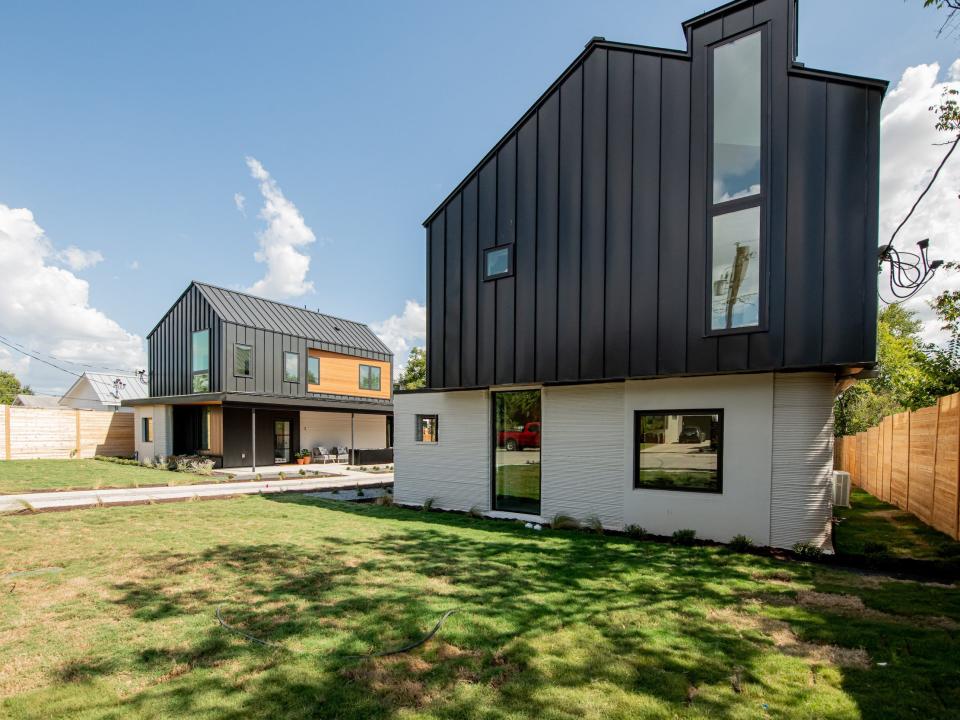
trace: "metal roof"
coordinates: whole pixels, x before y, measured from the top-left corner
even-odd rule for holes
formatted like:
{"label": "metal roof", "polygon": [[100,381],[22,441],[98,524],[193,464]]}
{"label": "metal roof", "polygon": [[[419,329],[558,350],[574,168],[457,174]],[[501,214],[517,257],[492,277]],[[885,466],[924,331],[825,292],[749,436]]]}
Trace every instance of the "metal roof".
{"label": "metal roof", "polygon": [[[92,387],[101,403],[105,405],[118,405],[124,400],[131,400],[148,397],[148,387],[138,374],[130,373],[104,373],[85,371],[64,395],[64,399],[68,397],[80,383],[87,382]],[[115,383],[118,379],[121,383]]]}
{"label": "metal roof", "polygon": [[24,407],[37,408],[54,408],[58,407],[59,397],[44,395],[18,394],[13,404]]}
{"label": "metal roof", "polygon": [[282,333],[336,345],[346,346],[370,352],[392,355],[391,351],[370,329],[366,324],[335,317],[319,312],[195,281],[193,283],[213,308],[217,315],[224,321],[253,328]]}

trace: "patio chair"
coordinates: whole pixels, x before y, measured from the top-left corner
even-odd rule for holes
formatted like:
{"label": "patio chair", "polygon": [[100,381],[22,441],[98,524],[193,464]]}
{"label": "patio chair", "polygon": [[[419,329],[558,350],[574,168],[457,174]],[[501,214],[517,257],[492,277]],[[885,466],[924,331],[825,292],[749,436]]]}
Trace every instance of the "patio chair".
{"label": "patio chair", "polygon": [[336,462],[349,462],[349,451],[347,447],[338,446],[333,448],[333,453],[336,457]]}
{"label": "patio chair", "polygon": [[311,458],[313,462],[326,463],[327,459],[330,455],[330,454],[326,447],[318,446],[311,449]]}

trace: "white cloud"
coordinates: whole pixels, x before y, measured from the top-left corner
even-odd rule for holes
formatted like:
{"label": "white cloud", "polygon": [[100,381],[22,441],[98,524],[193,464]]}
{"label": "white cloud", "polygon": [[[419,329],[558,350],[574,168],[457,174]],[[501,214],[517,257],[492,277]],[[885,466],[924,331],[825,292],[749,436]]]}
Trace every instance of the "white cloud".
{"label": "white cloud", "polygon": [[246,200],[245,196],[242,193],[238,192],[234,194],[233,198],[236,209],[245,216],[246,216],[245,208]]}
{"label": "white cloud", "polygon": [[[63,360],[109,367],[136,369],[145,365],[143,339],[124,330],[120,325],[89,303],[89,283],[79,278],[69,270],[53,265],[60,257],[28,208],[12,208],[0,203],[0,262],[4,275],[4,286],[0,298],[0,334],[34,351]],[[18,369],[22,380],[38,386],[66,388],[74,379],[34,360],[26,360],[18,353],[10,351],[0,357],[0,365]]]}
{"label": "white cloud", "polygon": [[74,271],[79,271],[95,265],[103,261],[103,256],[99,251],[93,250],[91,251],[83,250],[75,246],[70,246],[65,249],[58,251],[55,256],[56,260],[63,262],[69,268]]}
{"label": "white cloud", "polygon": [[314,292],[314,284],[306,279],[309,270],[310,256],[297,250],[314,242],[316,237],[295,205],[285,197],[279,186],[259,161],[252,157],[247,157],[246,161],[253,178],[259,181],[259,189],[265,201],[258,215],[267,223],[267,227],[257,235],[261,248],[254,254],[257,262],[266,264],[267,269],[264,277],[249,288],[249,292],[274,299],[288,299]]}
{"label": "white cloud", "polygon": [[402,315],[393,315],[381,322],[371,323],[371,330],[394,352],[394,375],[398,376],[400,370],[405,363],[411,349],[416,346],[424,346],[426,337],[426,307],[412,300],[407,300]]}
{"label": "white cloud", "polygon": [[135,271],[140,269],[140,265],[139,261],[135,259],[130,263],[129,267],[130,269]]}
{"label": "white cloud", "polygon": [[[950,65],[945,81],[939,81],[940,66],[935,63],[908,67],[893,90],[888,94],[882,109],[881,130],[880,201],[880,244],[885,244],[929,180],[948,148],[942,144],[950,137],[934,129],[935,113],[928,108],[939,104],[943,90],[949,87],[960,88],[960,58]],[[960,151],[956,151],[945,166],[933,187],[920,204],[912,217],[897,235],[895,246],[901,250],[914,251],[918,240],[930,238],[930,259],[960,260]],[[941,272],[916,296],[904,305],[917,312],[924,323],[924,337],[929,340],[942,339],[932,312],[926,301],[948,288],[958,286],[957,273]],[[881,295],[889,299],[889,273],[879,276]]]}

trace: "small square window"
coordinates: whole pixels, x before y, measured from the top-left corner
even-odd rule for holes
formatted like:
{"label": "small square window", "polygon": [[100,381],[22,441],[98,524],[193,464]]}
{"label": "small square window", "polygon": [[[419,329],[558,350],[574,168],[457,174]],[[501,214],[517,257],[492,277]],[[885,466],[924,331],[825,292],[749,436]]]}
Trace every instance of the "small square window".
{"label": "small square window", "polygon": [[359,367],[359,385],[360,389],[379,391],[381,388],[381,369],[380,367],[361,364]]}
{"label": "small square window", "polygon": [[513,245],[491,248],[484,250],[484,280],[491,280],[511,276],[513,273]]}
{"label": "small square window", "polygon": [[299,355],[294,352],[283,352],[283,380],[286,382],[299,382]]}
{"label": "small square window", "polygon": [[719,409],[705,410],[639,411],[635,412],[634,488],[714,493],[722,493],[723,411]]}
{"label": "small square window", "polygon": [[416,415],[416,434],[415,438],[416,442],[425,443],[438,443],[438,415]]}
{"label": "small square window", "polygon": [[251,346],[242,344],[235,344],[234,349],[234,375],[240,377],[251,377],[252,361],[251,363],[252,350]]}

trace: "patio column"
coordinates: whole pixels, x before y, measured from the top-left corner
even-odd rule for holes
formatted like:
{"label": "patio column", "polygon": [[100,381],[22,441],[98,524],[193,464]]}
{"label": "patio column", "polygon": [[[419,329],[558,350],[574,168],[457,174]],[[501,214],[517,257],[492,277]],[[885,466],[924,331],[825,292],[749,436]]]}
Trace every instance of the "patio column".
{"label": "patio column", "polygon": [[351,464],[356,464],[355,445],[355,422],[354,424],[355,414],[351,412],[351,437],[350,460]]}
{"label": "patio column", "polygon": [[252,471],[256,473],[256,413],[255,408],[251,408],[251,426],[252,432],[251,436],[252,438],[251,449]]}

